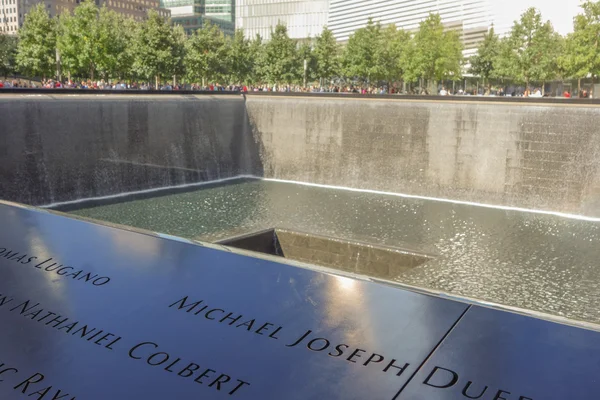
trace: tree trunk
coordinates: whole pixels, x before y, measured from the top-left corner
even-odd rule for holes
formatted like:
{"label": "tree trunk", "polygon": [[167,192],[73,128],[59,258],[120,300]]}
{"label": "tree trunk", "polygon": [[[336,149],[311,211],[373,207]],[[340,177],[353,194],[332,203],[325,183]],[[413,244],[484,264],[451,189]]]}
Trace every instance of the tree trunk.
{"label": "tree trunk", "polygon": [[581,78],[578,78],[578,96],[580,96],[581,88]]}
{"label": "tree trunk", "polygon": [[545,81],[543,81],[542,86],[542,96],[546,95],[545,94]]}
{"label": "tree trunk", "polygon": [[159,80],[159,75],[156,75],[155,78],[155,90],[158,90]]}

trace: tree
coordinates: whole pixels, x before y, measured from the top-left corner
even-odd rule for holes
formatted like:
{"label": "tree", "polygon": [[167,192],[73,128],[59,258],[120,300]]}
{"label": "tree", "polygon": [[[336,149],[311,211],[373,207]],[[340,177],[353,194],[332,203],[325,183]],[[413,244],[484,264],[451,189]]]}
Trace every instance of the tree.
{"label": "tree", "polygon": [[318,78],[322,79],[324,82],[328,81],[333,77],[339,74],[340,61],[339,58],[340,50],[339,45],[333,35],[333,32],[326,27],[324,27],[321,35],[316,37],[313,53],[315,61],[315,72]]}
{"label": "tree", "polygon": [[[305,77],[306,80],[311,82],[317,79],[316,70],[316,59],[311,45],[307,42],[301,44],[297,52],[298,56],[298,60],[297,65],[299,66],[299,70],[297,72],[297,77],[303,82]],[[304,67],[306,62],[306,72]]]}
{"label": "tree", "polygon": [[171,27],[169,21],[160,16],[155,11],[151,10],[148,14],[148,19],[142,23],[137,31],[134,41],[135,48],[134,59],[132,69],[135,74],[149,80],[154,78],[157,88],[162,77],[172,77],[177,71],[181,53],[179,39],[174,31]]}
{"label": "tree", "polygon": [[230,81],[237,83],[244,83],[249,81],[250,79],[252,68],[252,64],[250,46],[250,41],[244,37],[244,33],[242,29],[238,29],[232,38],[227,38],[227,53],[230,75]]}
{"label": "tree", "polygon": [[411,35],[407,32],[403,30],[398,30],[394,24],[391,24],[381,31],[380,41],[376,46],[376,54],[377,64],[382,72],[382,77],[390,84],[402,79],[406,69],[406,61],[411,49],[412,41]]}
{"label": "tree", "polygon": [[471,57],[470,62],[471,65],[470,70],[471,73],[480,77],[484,80],[484,83],[494,76],[494,68],[496,60],[500,53],[500,41],[498,37],[495,33],[493,26],[485,36],[477,51],[477,54]]}
{"label": "tree", "polygon": [[135,21],[103,6],[100,10],[98,22],[98,39],[99,53],[101,54],[96,65],[98,71],[105,79],[112,78],[124,79],[131,76],[131,67],[134,61],[134,41],[137,25]]}
{"label": "tree", "polygon": [[87,76],[94,79],[98,64],[104,63],[101,59],[106,53],[100,46],[100,32],[98,20],[98,8],[93,0],[85,0],[74,10],[73,15],[67,14],[63,14],[60,18],[57,41],[57,47],[60,55],[61,65],[68,72],[82,76]]}
{"label": "tree", "polygon": [[16,36],[4,34],[0,34],[0,76],[7,77],[7,76],[16,72],[16,56],[17,52],[18,40]]}
{"label": "tree", "polygon": [[560,63],[565,75],[579,79],[584,78],[590,75],[594,78],[600,75],[600,1],[592,1],[588,0],[580,6],[585,11],[574,18],[574,31],[567,36],[565,43],[565,51],[560,59]]}
{"label": "tree", "polygon": [[17,50],[16,61],[18,67],[21,72],[34,76],[53,76],[56,70],[56,26],[55,21],[50,18],[43,3],[35,5],[26,15],[24,23],[19,32],[19,41]]}
{"label": "tree", "polygon": [[439,14],[430,14],[427,19],[421,22],[419,28],[414,37],[414,51],[412,51],[411,64],[410,69],[414,77],[419,77],[429,81],[438,81],[444,79],[457,79],[461,77],[463,57],[462,53],[463,47],[457,32],[445,30]]}
{"label": "tree", "polygon": [[205,25],[194,33],[186,42],[186,52],[185,63],[187,70],[187,76],[192,81],[198,82],[202,81],[204,86],[205,80],[214,81],[224,78],[230,74],[226,64],[228,50],[225,45],[225,38],[222,31],[216,26],[207,21]]}
{"label": "tree", "polygon": [[299,80],[298,74],[301,69],[295,41],[289,38],[287,31],[287,27],[282,23],[278,23],[271,35],[271,40],[265,45],[264,64],[265,79],[270,83],[291,83]]}
{"label": "tree", "polygon": [[358,29],[355,33],[351,35],[344,51],[342,60],[343,72],[345,76],[360,79],[369,82],[373,80],[378,80],[385,74],[378,62],[378,47],[381,42],[381,26],[379,22],[375,23],[370,18],[366,27]]}
{"label": "tree", "polygon": [[250,45],[249,49],[251,66],[250,77],[250,82],[255,83],[261,83],[264,81],[266,72],[266,56],[265,47],[263,43],[262,38],[260,34],[256,34],[254,40],[250,41]]}
{"label": "tree", "polygon": [[174,86],[176,83],[176,77],[178,76],[182,77],[185,76],[187,71],[185,61],[186,51],[187,36],[184,29],[182,25],[177,25],[172,28],[173,39],[172,58],[173,56],[172,64],[173,84]]}
{"label": "tree", "polygon": [[549,20],[543,24],[541,14],[534,8],[530,8],[520,16],[520,20],[515,22],[509,34],[501,43],[500,54],[495,65],[497,75],[515,80],[524,83],[528,88],[531,81],[543,82],[554,78],[558,73],[558,58],[562,45],[560,36],[554,30]]}

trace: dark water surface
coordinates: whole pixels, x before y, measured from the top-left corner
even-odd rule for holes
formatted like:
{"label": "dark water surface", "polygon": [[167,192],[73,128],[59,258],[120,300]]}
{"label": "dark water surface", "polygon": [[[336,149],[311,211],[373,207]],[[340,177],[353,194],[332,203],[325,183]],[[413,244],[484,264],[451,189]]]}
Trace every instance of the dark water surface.
{"label": "dark water surface", "polygon": [[76,210],[74,214],[188,238],[213,241],[239,234],[276,227],[405,248],[434,254],[437,258],[395,277],[399,282],[507,305],[600,324],[600,223],[547,215],[377,194],[365,193],[266,181],[250,181],[193,191]]}

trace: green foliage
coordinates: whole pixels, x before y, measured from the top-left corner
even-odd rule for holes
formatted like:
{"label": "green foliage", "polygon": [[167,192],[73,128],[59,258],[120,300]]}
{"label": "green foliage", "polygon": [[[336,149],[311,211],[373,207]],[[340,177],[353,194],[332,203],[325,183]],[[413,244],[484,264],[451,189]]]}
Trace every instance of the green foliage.
{"label": "green foliage", "polygon": [[342,71],[345,76],[358,79],[369,82],[379,80],[384,74],[378,60],[378,47],[381,42],[381,26],[379,22],[375,23],[370,18],[366,27],[358,29],[350,38],[344,50],[342,61]]}
{"label": "green foliage", "polygon": [[315,45],[313,50],[313,54],[315,62],[315,71],[316,77],[327,81],[336,76],[339,75],[340,63],[340,48],[333,34],[334,33],[325,26],[320,36],[316,36]]}
{"label": "green foliage", "polygon": [[16,58],[18,42],[18,38],[15,36],[3,34],[0,34],[0,76],[6,77],[7,76],[16,73]]}
{"label": "green foliage", "polygon": [[241,84],[247,82],[251,79],[252,71],[251,47],[250,42],[244,35],[243,30],[238,29],[232,38],[227,38],[227,62],[229,67],[230,77],[230,81]]}
{"label": "green foliage", "polygon": [[181,26],[173,26],[172,29],[173,40],[172,57],[172,74],[176,76],[185,76],[187,71],[185,60],[186,54],[186,49],[187,37],[184,28]]}
{"label": "green foliage", "polygon": [[[365,27],[356,31],[342,49],[327,26],[315,40],[299,44],[289,37],[285,25],[280,23],[273,29],[271,40],[265,43],[259,35],[252,39],[246,38],[240,29],[227,39],[217,27],[208,23],[188,38],[181,26],[172,27],[169,21],[150,10],[147,21],[136,22],[104,7],[99,9],[93,0],[84,0],[71,15],[65,14],[53,21],[42,4],[38,5],[27,14],[18,42],[7,36],[0,36],[0,73],[9,74],[17,69],[26,75],[53,76],[56,71],[58,54],[62,70],[78,77],[114,79],[169,79],[173,76],[185,76],[192,82],[207,82],[267,84],[302,83],[305,74],[303,61],[307,62],[306,81],[321,79],[324,84],[335,77],[345,77],[371,83],[426,80],[432,83],[444,79],[460,79],[463,65],[462,43],[456,30],[446,30],[438,14],[430,14],[413,34],[369,20]],[[565,39],[555,32],[551,24],[543,21],[539,12],[533,8],[526,11],[514,25],[509,35],[500,40],[491,28],[470,61],[470,72],[485,79],[502,78],[521,83],[542,82],[562,77],[581,78],[600,75],[600,1],[587,0],[582,5],[583,13],[574,19],[574,32]]]}
{"label": "green foliage", "polygon": [[392,24],[382,30],[379,42],[376,46],[376,60],[380,73],[378,77],[391,83],[403,79],[407,66],[408,57],[412,50],[412,38],[410,34],[403,30],[398,30],[394,24]]}
{"label": "green foliage", "polygon": [[576,16],[574,20],[574,31],[566,37],[565,48],[562,56],[560,62],[561,69],[566,77],[581,78],[585,78],[590,74],[594,77],[600,76],[600,1],[593,1],[589,0],[581,5],[584,12]]}
{"label": "green foliage", "polygon": [[100,56],[96,65],[98,72],[106,79],[111,77],[121,79],[131,76],[131,67],[135,59],[134,48],[134,39],[136,36],[137,24],[133,19],[125,17],[103,6],[100,10],[99,14],[98,29],[98,38],[99,52]]}
{"label": "green foliage", "polygon": [[515,81],[525,83],[527,87],[531,81],[543,82],[555,78],[558,72],[558,61],[562,45],[561,37],[554,30],[550,22],[543,22],[541,15],[535,8],[530,8],[521,16],[519,21],[515,21],[510,33],[501,43],[499,56],[495,65],[496,75],[511,79]]}
{"label": "green foliage", "polygon": [[26,15],[24,23],[19,32],[19,41],[16,58],[17,65],[20,71],[29,75],[42,77],[53,76],[56,70],[56,25],[55,20],[51,19],[46,11],[44,3],[40,3],[33,7]]}
{"label": "green foliage", "polygon": [[469,71],[474,75],[482,77],[484,80],[488,80],[494,76],[494,69],[496,60],[500,53],[500,41],[494,30],[493,26],[485,36],[477,51],[477,54],[470,58],[470,62],[471,66]]}
{"label": "green foliage", "polygon": [[309,43],[305,42],[306,43],[301,44],[298,50],[298,65],[300,66],[300,70],[297,73],[297,77],[303,77],[297,82],[303,81],[304,75],[305,73],[304,68],[304,64],[306,61],[306,76],[307,82],[311,82],[318,79],[316,72],[317,67],[317,63],[315,55],[313,49]]}
{"label": "green foliage", "polygon": [[414,47],[411,53],[410,63],[408,69],[410,72],[410,80],[417,80],[414,78],[423,78],[427,80],[459,79],[461,75],[463,59],[462,51],[463,47],[457,32],[445,30],[439,14],[430,14],[428,18],[421,22],[419,28],[414,37]]}
{"label": "green foliage", "polygon": [[229,69],[227,64],[228,52],[225,43],[225,38],[223,34],[216,25],[211,24],[207,22],[202,29],[197,30],[186,42],[186,50],[185,63],[187,67],[187,78],[194,82],[202,82],[203,80],[214,81],[221,80],[229,74]]}
{"label": "green foliage", "polygon": [[79,6],[75,8],[73,15],[63,14],[59,20],[59,24],[57,40],[57,46],[60,56],[62,66],[64,70],[78,76],[88,76],[93,79],[99,63],[103,63],[101,59],[105,55],[100,46],[100,30],[98,14],[99,12],[98,8],[93,0],[85,0]]}
{"label": "green foliage", "polygon": [[181,61],[181,57],[183,53],[181,39],[171,27],[169,22],[160,16],[154,11],[148,12],[148,19],[142,23],[135,36],[134,41],[135,50],[132,70],[136,75],[149,80],[153,78],[157,81],[161,81],[161,77],[171,77],[177,73],[180,68]]}
{"label": "green foliage", "polygon": [[258,33],[255,38],[250,42],[249,51],[250,56],[250,60],[252,67],[250,72],[250,76],[249,83],[259,84],[263,82],[265,78],[266,72],[266,56],[265,47],[261,36]]}
{"label": "green foliage", "polygon": [[264,53],[264,77],[267,82],[280,84],[298,82],[300,79],[299,73],[303,67],[300,63],[295,41],[289,38],[286,27],[283,23],[278,23],[271,35],[271,39],[265,46]]}

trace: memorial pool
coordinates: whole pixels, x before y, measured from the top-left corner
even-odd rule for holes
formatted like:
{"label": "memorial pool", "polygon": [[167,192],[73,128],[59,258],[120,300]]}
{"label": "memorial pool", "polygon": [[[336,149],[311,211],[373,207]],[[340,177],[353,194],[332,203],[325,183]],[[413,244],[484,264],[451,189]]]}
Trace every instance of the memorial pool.
{"label": "memorial pool", "polygon": [[406,249],[435,256],[430,260],[391,279],[404,284],[596,324],[600,323],[600,311],[597,306],[600,296],[600,272],[597,267],[600,251],[597,245],[600,234],[600,224],[592,219],[578,219],[555,215],[455,203],[370,192],[345,190],[275,181],[239,180],[212,187],[186,188],[183,192],[154,193],[143,198],[119,198],[103,204],[80,203],[59,208],[77,215],[203,241],[214,242],[228,237],[273,228],[286,228],[301,232]]}

